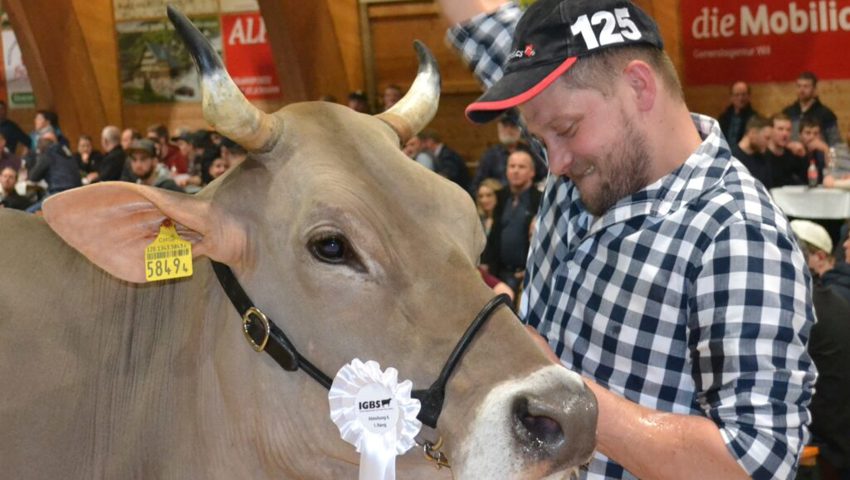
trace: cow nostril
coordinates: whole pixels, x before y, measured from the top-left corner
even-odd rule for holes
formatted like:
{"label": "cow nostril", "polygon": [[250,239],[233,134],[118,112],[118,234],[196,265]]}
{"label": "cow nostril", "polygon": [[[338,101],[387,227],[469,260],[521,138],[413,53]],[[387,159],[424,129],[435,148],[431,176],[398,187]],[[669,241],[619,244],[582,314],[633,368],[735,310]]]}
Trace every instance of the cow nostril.
{"label": "cow nostril", "polygon": [[527,398],[519,398],[514,405],[514,416],[517,422],[517,432],[522,440],[529,445],[534,444],[549,449],[561,445],[564,440],[564,433],[559,422],[542,412],[532,406]]}

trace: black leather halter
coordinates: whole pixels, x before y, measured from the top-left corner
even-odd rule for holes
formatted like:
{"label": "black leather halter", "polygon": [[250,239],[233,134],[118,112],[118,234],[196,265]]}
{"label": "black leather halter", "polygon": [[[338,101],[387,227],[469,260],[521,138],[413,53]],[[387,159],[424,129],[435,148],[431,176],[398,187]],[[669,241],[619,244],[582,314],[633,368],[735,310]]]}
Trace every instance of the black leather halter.
{"label": "black leather halter", "polygon": [[[243,319],[243,332],[256,352],[266,351],[283,369],[290,371],[303,370],[326,389],[330,389],[332,382],[331,378],[301,355],[282,330],[272,321],[256,308],[239,283],[228,266],[212,260],[212,265],[218,279],[232,303]],[[507,295],[501,294],[490,300],[477,315],[457,344],[447,360],[439,376],[427,390],[414,390],[411,395],[421,401],[421,408],[417,418],[425,425],[435,428],[443,406],[447,382],[465,352],[480,329],[502,303],[510,308],[511,302]]]}

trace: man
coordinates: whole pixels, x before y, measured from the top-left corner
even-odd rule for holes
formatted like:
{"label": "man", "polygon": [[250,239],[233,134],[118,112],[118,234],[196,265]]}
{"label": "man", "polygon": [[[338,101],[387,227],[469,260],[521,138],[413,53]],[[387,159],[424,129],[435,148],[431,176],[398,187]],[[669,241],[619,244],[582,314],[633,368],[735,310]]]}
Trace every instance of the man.
{"label": "man", "polygon": [[[823,226],[808,220],[793,220],[790,225],[798,239],[805,242],[803,250],[806,254],[808,267],[813,274],[822,284],[831,288],[850,304],[850,264],[845,262],[837,263],[833,251],[832,237]],[[847,323],[850,324],[850,316]]]}
{"label": "man", "polygon": [[837,122],[837,118],[831,109],[821,103],[817,94],[817,86],[818,78],[814,73],[807,71],[801,73],[796,81],[797,89],[797,100],[782,111],[792,119],[792,138],[796,141],[801,121],[805,118],[811,119],[819,124],[828,144],[832,146],[841,142],[840,133]]}
{"label": "man", "polygon": [[120,129],[115,126],[109,125],[104,127],[101,133],[101,147],[105,153],[104,157],[100,160],[97,171],[89,173],[86,177],[88,183],[93,183],[99,181],[116,181],[121,179],[125,164],[126,154],[124,150],[121,146],[122,134]]}
{"label": "man", "polygon": [[818,174],[818,184],[822,184],[824,176],[826,164],[826,159],[829,153],[829,146],[825,143],[821,134],[821,130],[820,126],[816,120],[812,118],[803,118],[800,122],[800,141],[805,149],[805,161],[806,165],[814,161]]}
{"label": "man", "polygon": [[[806,256],[812,273],[821,280],[816,283],[813,293],[813,302],[819,322],[812,328],[808,349],[818,370],[818,376],[815,393],[811,405],[813,442],[821,447],[817,462],[821,480],[839,480],[850,476],[850,374],[850,316],[850,266],[843,264],[838,267],[847,267],[844,287],[828,281],[826,276],[833,271],[832,241],[828,233],[822,226],[808,220],[793,220],[791,226]],[[845,248],[850,248],[850,239],[845,244]]]}
{"label": "man", "polygon": [[174,181],[168,174],[168,171],[159,169],[159,162],[156,152],[156,147],[152,140],[148,139],[142,139],[133,142],[128,152],[130,159],[130,167],[132,172],[137,178],[137,183],[179,192],[185,192]]}
{"label": "man", "polygon": [[388,110],[394,105],[403,97],[403,93],[401,87],[395,84],[390,84],[383,90],[382,100],[384,111]]}
{"label": "man", "polygon": [[26,150],[30,142],[30,138],[20,127],[17,123],[7,118],[7,106],[5,101],[0,100],[0,132],[6,140],[8,151],[14,154],[17,152],[18,145],[22,145]]}
{"label": "man", "polygon": [[141,134],[137,130],[130,128],[125,128],[121,133],[120,142],[121,148],[125,151],[129,149],[131,143],[135,140],[142,139]]}
{"label": "man", "polygon": [[742,139],[746,132],[745,127],[750,118],[758,114],[752,107],[750,101],[750,87],[746,82],[740,81],[733,83],[730,89],[730,103],[718,118],[721,129],[729,145],[735,145]]}
{"label": "man", "polygon": [[[36,164],[28,172],[28,181],[37,182],[44,180],[47,184],[47,195],[53,195],[82,185],[78,167],[69,149],[64,145],[60,143],[55,133],[49,130],[40,135],[36,148]],[[42,201],[38,201],[26,210],[32,213],[38,212],[41,208]]]}
{"label": "man", "polygon": [[754,115],[747,122],[746,133],[737,144],[732,145],[732,156],[742,162],[754,177],[760,181],[768,189],[772,188],[772,166],[765,158],[763,154],[767,151],[772,133],[772,127],[769,121],[758,115]]}
{"label": "man", "polygon": [[428,150],[423,148],[422,144],[422,140],[418,134],[412,136],[405,144],[402,149],[406,155],[429,170],[433,171],[435,167],[433,155]]}
{"label": "man", "polygon": [[4,134],[0,133],[0,168],[9,167],[13,168],[17,172],[21,167],[21,159],[16,155],[11,150],[7,148],[7,142]]}
{"label": "man", "polygon": [[358,112],[368,114],[370,113],[370,107],[369,109],[368,99],[365,93],[361,90],[357,90],[352,92],[348,95],[347,102],[348,107]]}
{"label": "man", "polygon": [[17,172],[14,168],[6,166],[0,169],[0,205],[6,208],[21,210],[25,210],[34,203],[30,201],[25,197],[19,195],[15,188],[18,178]]}
{"label": "man", "polygon": [[[508,183],[506,174],[507,170],[507,160],[510,154],[520,148],[526,148],[521,140],[522,135],[519,124],[519,114],[514,108],[499,116],[497,123],[497,132],[499,143],[489,148],[481,155],[471,187],[471,192],[476,192],[481,182],[487,178],[495,178],[506,186]],[[540,159],[534,156],[534,182],[539,181],[545,178],[546,166]]]}
{"label": "man", "polygon": [[771,165],[773,173],[773,187],[780,187],[788,185],[802,185],[806,183],[806,169],[808,164],[803,156],[804,150],[798,153],[790,151],[789,147],[794,142],[790,142],[792,124],[791,119],[786,115],[781,113],[771,116],[772,133],[765,156],[767,163]]}
{"label": "man", "polygon": [[439,133],[432,129],[424,129],[419,135],[422,144],[422,148],[428,151],[434,157],[434,171],[459,185],[463,190],[468,190],[469,186],[469,174],[464,159],[455,151],[444,144]]}
{"label": "man", "polygon": [[456,24],[449,39],[476,72],[494,72],[493,59],[505,59],[504,73],[466,112],[477,122],[493,118],[506,108],[518,105],[530,131],[547,145],[550,171],[528,260],[520,315],[544,336],[564,365],[583,374],[599,405],[597,452],[582,475],[591,478],[793,478],[798,456],[806,440],[807,409],[815,374],[804,346],[815,315],[809,301],[811,278],[784,216],[746,170],[733,161],[718,124],[708,117],[689,114],[675,70],[664,51],[656,23],[632,3],[622,0],[536,0],[516,24],[512,47],[505,54],[497,39],[512,31],[518,8],[509,2],[490,12],[481,7],[495,2],[441,1]]}
{"label": "man", "polygon": [[157,150],[159,162],[172,172],[182,174],[188,173],[189,165],[189,159],[182,153],[178,147],[170,142],[168,129],[163,124],[156,124],[148,127],[146,138],[154,142]]}
{"label": "man", "polygon": [[525,273],[525,263],[529,247],[530,228],[540,203],[541,192],[532,186],[535,173],[532,156],[527,150],[516,150],[508,157],[506,174],[508,182],[507,188],[503,188],[497,192],[497,201],[493,216],[494,220],[482,257],[482,265],[489,272],[507,284],[517,294]]}

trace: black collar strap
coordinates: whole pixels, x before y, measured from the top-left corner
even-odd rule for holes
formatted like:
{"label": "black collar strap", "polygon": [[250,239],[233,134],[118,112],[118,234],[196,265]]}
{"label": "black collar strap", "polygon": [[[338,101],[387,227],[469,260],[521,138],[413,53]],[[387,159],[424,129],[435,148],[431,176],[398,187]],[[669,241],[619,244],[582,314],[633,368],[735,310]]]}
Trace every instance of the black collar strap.
{"label": "black collar strap", "polygon": [[[282,331],[255,306],[242,288],[228,266],[212,261],[214,271],[226,294],[243,320],[243,333],[256,352],[266,351],[282,368],[288,371],[303,370],[326,389],[330,389],[332,382],[331,378],[303,357]],[[421,401],[421,408],[417,418],[425,425],[435,429],[443,405],[446,385],[451,375],[475,336],[497,307],[502,304],[511,307],[510,298],[504,293],[491,299],[478,314],[453,350],[436,381],[426,390],[414,390],[411,395]]]}

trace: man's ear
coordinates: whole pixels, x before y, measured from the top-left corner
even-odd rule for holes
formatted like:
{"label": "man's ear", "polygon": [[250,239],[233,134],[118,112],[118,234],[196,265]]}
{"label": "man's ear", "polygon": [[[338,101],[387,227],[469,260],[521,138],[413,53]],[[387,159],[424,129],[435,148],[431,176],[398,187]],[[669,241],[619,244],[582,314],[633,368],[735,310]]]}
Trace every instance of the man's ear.
{"label": "man's ear", "polygon": [[654,105],[657,96],[658,82],[657,74],[646,62],[639,60],[633,60],[623,69],[623,74],[627,85],[632,91],[635,97],[638,111],[645,112],[651,110]]}
{"label": "man's ear", "polygon": [[164,220],[171,219],[182,239],[192,242],[194,257],[205,255],[217,261],[233,266],[244,256],[247,239],[244,227],[229,214],[214,207],[205,199],[152,187],[123,182],[105,182],[74,189],[49,197],[43,204],[43,215],[49,226],[67,243],[104,270],[123,280],[139,283],[145,282],[144,250],[157,236]]}

